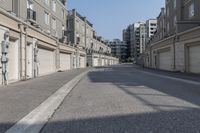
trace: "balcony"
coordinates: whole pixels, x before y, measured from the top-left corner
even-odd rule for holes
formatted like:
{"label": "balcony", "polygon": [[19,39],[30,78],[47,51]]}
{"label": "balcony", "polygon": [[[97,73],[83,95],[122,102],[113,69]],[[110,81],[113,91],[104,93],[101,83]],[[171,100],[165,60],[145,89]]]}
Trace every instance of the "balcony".
{"label": "balcony", "polygon": [[28,10],[27,8],[27,19],[29,20],[36,21],[36,12],[29,8]]}

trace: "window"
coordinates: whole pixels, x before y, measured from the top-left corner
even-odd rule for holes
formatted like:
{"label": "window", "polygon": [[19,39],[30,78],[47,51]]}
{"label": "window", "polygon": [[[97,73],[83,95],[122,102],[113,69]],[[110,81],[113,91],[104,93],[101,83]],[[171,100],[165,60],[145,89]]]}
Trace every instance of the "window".
{"label": "window", "polygon": [[63,24],[62,26],[62,30],[64,31],[65,30],[65,26]]}
{"label": "window", "polygon": [[194,1],[189,7],[189,18],[191,18],[195,15],[194,8]]}
{"label": "window", "polygon": [[49,15],[46,11],[45,13],[45,24],[48,25],[49,25]]}
{"label": "window", "polygon": [[177,5],[177,1],[175,0],[174,1],[174,7],[175,9]]}
{"label": "window", "polygon": [[76,27],[79,31],[79,22],[80,21],[76,20]]}
{"label": "window", "polygon": [[167,17],[169,17],[169,8],[168,6],[166,10],[167,12]]}
{"label": "window", "polygon": [[33,2],[29,0],[27,0],[27,7],[28,9],[32,9],[33,11]]}
{"label": "window", "polygon": [[62,10],[62,14],[63,20],[65,17],[65,12],[63,8]]}
{"label": "window", "polygon": [[169,32],[169,23],[167,23],[167,32]]}
{"label": "window", "polygon": [[174,16],[174,25],[176,25],[177,20],[177,16]]}
{"label": "window", "polygon": [[56,30],[56,19],[52,18],[52,29]]}
{"label": "window", "polygon": [[44,0],[45,4],[49,6],[50,2],[49,4],[49,0]]}
{"label": "window", "polygon": [[52,9],[55,13],[56,11],[56,1],[54,0],[52,0]]}
{"label": "window", "polygon": [[166,9],[164,9],[164,16],[166,13]]}
{"label": "window", "polygon": [[66,29],[69,29],[70,25],[70,23],[68,19],[67,20],[67,25]]}
{"label": "window", "polygon": [[83,29],[82,27],[82,33],[85,34],[85,30],[84,25],[82,25]]}

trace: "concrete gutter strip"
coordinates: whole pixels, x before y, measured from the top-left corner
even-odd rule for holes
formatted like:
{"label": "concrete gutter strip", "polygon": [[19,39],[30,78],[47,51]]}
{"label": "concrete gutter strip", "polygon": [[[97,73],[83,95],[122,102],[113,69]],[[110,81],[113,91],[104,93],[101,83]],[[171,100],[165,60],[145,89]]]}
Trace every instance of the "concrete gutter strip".
{"label": "concrete gutter strip", "polygon": [[24,117],[19,121],[12,127],[5,132],[7,133],[39,133],[40,131],[43,127],[48,121],[59,107],[65,98],[78,83],[83,77],[84,75],[88,73],[88,71],[85,72],[79,75],[70,81],[58,90],[52,95],[48,98],[36,108],[34,110]]}

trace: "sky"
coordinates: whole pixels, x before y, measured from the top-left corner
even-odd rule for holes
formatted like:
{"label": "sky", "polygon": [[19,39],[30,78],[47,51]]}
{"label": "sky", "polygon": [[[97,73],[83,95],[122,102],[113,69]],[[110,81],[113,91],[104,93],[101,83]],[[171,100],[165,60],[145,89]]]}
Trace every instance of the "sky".
{"label": "sky", "polygon": [[165,6],[164,5],[165,0],[68,0],[67,6],[68,10],[70,10],[74,8],[83,16],[87,17],[87,21],[88,20],[94,25],[94,29],[97,33],[97,35],[110,40],[118,38],[118,39],[122,39],[122,30],[126,28],[129,24],[131,24],[135,22],[144,21],[151,18],[155,18],[159,15],[161,7]]}

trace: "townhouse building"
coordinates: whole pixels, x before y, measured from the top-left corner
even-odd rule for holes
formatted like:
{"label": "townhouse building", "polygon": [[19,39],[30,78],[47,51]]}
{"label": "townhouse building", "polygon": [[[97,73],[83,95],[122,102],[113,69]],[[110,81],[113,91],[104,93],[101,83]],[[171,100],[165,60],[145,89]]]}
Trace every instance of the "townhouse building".
{"label": "townhouse building", "polygon": [[111,52],[110,47],[108,47],[102,37],[97,36],[94,30],[93,29],[93,24],[89,22],[86,18],[81,15],[74,9],[71,11],[69,11],[68,16],[67,24],[68,30],[68,37],[69,41],[73,44],[83,53],[77,56],[80,56],[80,63],[77,62],[77,64],[80,64],[83,68],[85,65],[90,66],[102,66],[107,65],[112,63],[108,63],[110,59],[109,58],[110,54],[111,56]]}
{"label": "townhouse building", "polygon": [[152,28],[148,27],[147,29],[147,25],[144,23],[142,23],[140,24],[138,30],[139,28],[139,34],[140,42],[139,40],[140,45],[139,46],[140,54],[141,54],[145,51],[145,47],[147,38],[147,36],[152,36],[153,32],[152,34]]}
{"label": "townhouse building", "polygon": [[133,61],[133,50],[134,52],[133,47],[132,43],[133,44],[131,41],[131,33],[134,33],[130,30],[133,30],[132,26],[133,28],[133,25],[129,25],[126,29],[123,30],[122,37],[122,41],[124,41],[127,45],[127,50],[128,48],[127,52],[128,60],[131,61],[129,60]]}
{"label": "townhouse building", "polygon": [[[22,80],[39,76],[44,75],[55,72],[60,69],[59,56],[59,50],[58,43],[63,43],[62,41],[65,37],[64,32],[66,29],[66,14],[65,1],[55,0],[18,0],[10,0],[6,1],[2,1],[2,4],[0,5],[1,17],[0,15],[1,36],[0,40],[2,48],[7,44],[7,52],[1,51],[2,57],[6,59],[1,63],[2,69],[1,77],[4,85],[7,82],[13,82],[18,80]],[[68,48],[65,49],[71,49],[70,47]],[[5,34],[7,37],[6,39]]]}
{"label": "townhouse building", "polygon": [[146,39],[147,33],[146,23],[142,22],[138,22],[133,24],[134,26],[134,28],[133,33],[131,33],[134,51],[133,50],[134,54],[134,58],[133,62],[137,64],[140,64],[141,56],[142,55],[144,50],[145,50]]}
{"label": "townhouse building", "polygon": [[200,6],[200,1],[196,0],[166,0],[165,8],[162,8],[159,16],[158,17],[158,27],[157,32],[148,44],[148,47],[145,53],[145,65],[153,68],[171,71],[177,71],[193,73],[200,73],[200,42],[199,38],[200,29],[199,24],[200,26],[200,12],[199,14]]}
{"label": "townhouse building", "polygon": [[[86,47],[90,46],[88,45],[87,44],[87,40],[88,40],[86,32],[88,33],[88,29],[87,31],[85,30],[89,27],[88,26],[86,27],[87,24],[89,24],[85,17],[82,17],[74,8],[73,10],[68,12],[67,26],[68,30],[67,28],[69,42],[75,47],[77,48],[77,51],[75,56],[74,57],[74,61],[77,57],[79,59],[75,61],[74,66],[76,68],[81,68],[86,66]],[[91,28],[89,29],[92,29],[92,25],[90,26]],[[94,32],[92,31],[91,31],[92,33]]]}
{"label": "townhouse building", "polygon": [[131,59],[132,61],[137,62],[138,59],[140,55],[145,47],[146,33],[146,24],[143,22],[138,22],[128,26],[127,29],[124,30],[123,36],[123,40],[126,44],[127,42],[128,48],[129,53],[131,54],[127,56],[131,57]]}
{"label": "townhouse building", "polygon": [[122,41],[119,39],[113,39],[113,41],[109,41],[107,42],[110,47],[111,47],[111,51],[112,55],[113,55],[118,58],[119,58],[120,62],[127,62],[128,57],[127,50],[128,52],[127,44],[123,41]]}
{"label": "townhouse building", "polygon": [[150,19],[146,21],[146,27],[145,25],[146,29],[146,41],[148,41],[153,35],[154,37],[154,35],[157,30],[157,19]]}
{"label": "townhouse building", "polygon": [[132,61],[134,61],[136,63],[141,62],[139,61],[141,57],[140,57],[144,52],[145,51],[147,42],[150,41],[151,37],[155,34],[157,27],[157,20],[155,19],[150,19],[145,22],[138,22],[128,26],[127,28],[123,30],[123,41],[127,44],[128,48],[128,57],[131,57]]}
{"label": "townhouse building", "polygon": [[[101,36],[97,36],[95,32],[94,33],[94,39],[93,37],[94,42],[97,42],[93,44],[95,45],[93,46],[95,46],[92,51],[92,56],[91,56],[92,58],[91,63],[92,61],[92,66],[103,66],[113,64],[113,63],[116,64],[116,62],[120,62],[118,61],[120,60],[112,56],[111,51],[111,47],[108,46],[106,42]],[[98,64],[97,62],[98,59]]]}
{"label": "townhouse building", "polygon": [[157,39],[160,40],[166,37],[167,33],[166,26],[166,14],[165,16],[166,12],[165,8],[161,8],[161,11],[158,17],[157,18],[157,23],[158,21],[157,25],[156,36],[157,34]]}
{"label": "townhouse building", "polygon": [[[24,80],[40,76],[45,75],[59,71],[63,71],[72,69],[80,67],[85,67],[86,54],[85,50],[81,47],[75,47],[76,42],[69,43],[69,40],[67,39],[68,33],[67,20],[68,12],[66,9],[66,4],[67,4],[65,0],[8,0],[4,1],[1,1],[0,10],[0,41],[1,47],[0,51],[1,55],[0,72],[0,79],[3,85],[20,80]],[[118,60],[113,58],[110,60]],[[89,45],[86,47],[90,47]]]}

